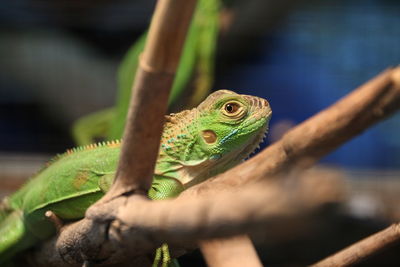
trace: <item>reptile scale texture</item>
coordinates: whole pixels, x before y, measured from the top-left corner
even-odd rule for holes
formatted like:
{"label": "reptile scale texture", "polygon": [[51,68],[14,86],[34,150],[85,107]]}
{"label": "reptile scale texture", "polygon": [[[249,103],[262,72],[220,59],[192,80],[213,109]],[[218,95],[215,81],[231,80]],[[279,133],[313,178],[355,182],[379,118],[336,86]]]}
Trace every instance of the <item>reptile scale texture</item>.
{"label": "reptile scale texture", "polygon": [[[153,200],[175,197],[184,190],[232,167],[244,160],[256,149],[265,136],[272,112],[266,100],[255,96],[243,95],[227,90],[220,90],[210,94],[197,108],[166,116],[152,187],[147,194]],[[119,141],[95,144],[72,149],[56,157],[44,168],[27,182],[20,190],[3,200],[0,207],[0,264],[10,260],[16,253],[26,250],[56,234],[54,224],[45,217],[45,212],[50,210],[62,220],[76,220],[82,218],[87,208],[99,199],[109,188],[113,181],[121,146]]]}

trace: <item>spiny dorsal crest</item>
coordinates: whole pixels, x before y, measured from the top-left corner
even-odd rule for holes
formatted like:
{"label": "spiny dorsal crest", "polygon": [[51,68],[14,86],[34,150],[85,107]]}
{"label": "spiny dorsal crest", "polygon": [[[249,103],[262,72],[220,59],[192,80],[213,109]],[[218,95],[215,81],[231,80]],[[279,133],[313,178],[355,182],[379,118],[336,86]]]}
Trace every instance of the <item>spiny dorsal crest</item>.
{"label": "spiny dorsal crest", "polygon": [[80,151],[91,150],[100,147],[119,147],[121,144],[121,140],[113,140],[111,141],[105,141],[97,143],[81,146],[66,150],[65,154],[72,154]]}
{"label": "spiny dorsal crest", "polygon": [[65,153],[58,154],[49,160],[33,177],[38,175],[39,174],[51,165],[61,159],[67,156],[81,151],[90,150],[100,147],[119,147],[121,144],[122,140],[114,140],[112,141],[107,141],[81,146],[76,147],[69,149],[67,149]]}
{"label": "spiny dorsal crest", "polygon": [[70,155],[81,151],[90,150],[101,147],[118,147],[122,144],[121,143],[122,140],[114,140],[110,141],[107,141],[81,146],[76,147],[69,149],[66,150],[66,152],[57,155],[51,159],[46,163],[45,167],[49,166],[58,160],[68,155]]}

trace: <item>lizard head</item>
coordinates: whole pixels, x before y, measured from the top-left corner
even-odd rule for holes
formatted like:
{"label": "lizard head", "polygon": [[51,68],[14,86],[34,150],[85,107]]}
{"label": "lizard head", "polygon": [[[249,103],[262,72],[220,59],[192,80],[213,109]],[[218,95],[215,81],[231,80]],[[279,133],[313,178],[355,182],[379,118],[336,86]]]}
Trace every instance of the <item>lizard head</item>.
{"label": "lizard head", "polygon": [[265,99],[248,95],[241,95],[228,90],[220,90],[211,94],[196,108],[167,116],[167,122],[164,127],[163,137],[161,142],[160,155],[157,163],[156,174],[173,177],[179,180],[186,186],[190,186],[230,168],[242,161],[252,153],[259,145],[265,136],[272,113],[269,103]]}

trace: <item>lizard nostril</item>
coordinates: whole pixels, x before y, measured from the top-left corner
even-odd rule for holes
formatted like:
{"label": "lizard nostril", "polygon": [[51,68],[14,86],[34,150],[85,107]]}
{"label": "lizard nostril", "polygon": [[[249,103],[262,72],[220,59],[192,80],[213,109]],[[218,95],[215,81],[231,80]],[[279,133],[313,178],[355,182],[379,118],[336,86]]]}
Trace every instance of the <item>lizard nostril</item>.
{"label": "lizard nostril", "polygon": [[258,99],[258,104],[259,108],[261,108],[265,105],[264,104],[262,99]]}

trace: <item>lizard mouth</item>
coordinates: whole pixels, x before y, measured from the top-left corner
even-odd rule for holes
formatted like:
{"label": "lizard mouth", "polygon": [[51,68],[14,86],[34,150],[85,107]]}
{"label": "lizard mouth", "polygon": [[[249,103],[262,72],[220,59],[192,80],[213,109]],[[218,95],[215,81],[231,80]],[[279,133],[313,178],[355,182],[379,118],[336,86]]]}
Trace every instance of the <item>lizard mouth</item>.
{"label": "lizard mouth", "polygon": [[[256,121],[262,120],[262,124],[263,124],[260,128],[256,130],[256,132],[253,137],[249,139],[246,145],[233,152],[237,156],[231,159],[237,161],[246,160],[258,149],[260,149],[260,145],[265,139],[268,132],[268,127],[272,112],[267,101],[263,99],[260,99],[264,101],[261,105],[267,105],[262,110],[256,110],[258,107],[253,105],[253,111],[256,117]],[[250,126],[255,123],[254,120],[249,120],[242,128],[252,127]]]}
{"label": "lizard mouth", "polygon": [[268,125],[266,122],[265,126],[260,129],[257,134],[255,134],[253,138],[249,140],[249,144],[241,147],[240,148],[235,150],[220,158],[215,164],[218,165],[225,166],[229,166],[228,169],[236,165],[242,161],[247,160],[256,150],[260,148],[260,144],[263,142],[266,137],[268,129]]}
{"label": "lizard mouth", "polygon": [[260,149],[260,145],[265,139],[268,131],[268,127],[267,125],[261,129],[259,133],[255,135],[250,143],[250,145],[246,146],[239,152],[237,156],[237,160],[247,160],[256,150]]}

